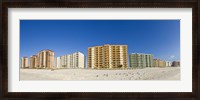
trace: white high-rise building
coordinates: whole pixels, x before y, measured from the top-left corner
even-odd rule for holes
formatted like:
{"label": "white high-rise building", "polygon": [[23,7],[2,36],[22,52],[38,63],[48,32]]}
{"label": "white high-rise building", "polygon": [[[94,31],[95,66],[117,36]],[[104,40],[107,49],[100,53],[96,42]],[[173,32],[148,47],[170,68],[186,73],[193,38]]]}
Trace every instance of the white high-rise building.
{"label": "white high-rise building", "polygon": [[67,55],[61,56],[56,58],[56,67],[59,68],[84,68],[85,67],[85,63],[84,54],[80,52],[75,52],[75,53]]}
{"label": "white high-rise building", "polygon": [[57,57],[56,60],[56,68],[62,67],[61,66],[61,57]]}

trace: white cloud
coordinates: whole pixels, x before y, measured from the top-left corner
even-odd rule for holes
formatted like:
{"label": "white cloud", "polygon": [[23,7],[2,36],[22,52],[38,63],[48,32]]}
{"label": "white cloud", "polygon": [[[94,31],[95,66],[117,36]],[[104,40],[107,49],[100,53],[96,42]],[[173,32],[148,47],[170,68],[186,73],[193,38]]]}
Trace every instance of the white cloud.
{"label": "white cloud", "polygon": [[169,59],[172,59],[170,60],[175,59],[175,56],[173,55],[171,55]]}

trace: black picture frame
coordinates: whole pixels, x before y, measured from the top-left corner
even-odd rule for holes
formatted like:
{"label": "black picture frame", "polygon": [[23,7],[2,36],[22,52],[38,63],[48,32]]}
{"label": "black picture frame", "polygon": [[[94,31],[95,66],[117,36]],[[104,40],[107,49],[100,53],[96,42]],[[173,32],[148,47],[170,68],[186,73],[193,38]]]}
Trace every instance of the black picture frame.
{"label": "black picture frame", "polygon": [[[199,45],[200,47],[199,36],[200,38],[199,29],[200,23],[199,19],[200,9],[200,1],[196,0],[166,0],[168,1],[162,0],[82,0],[84,1],[78,0],[23,0],[3,0],[1,3],[1,36],[0,43],[1,47],[0,49],[1,53],[0,70],[1,74],[0,75],[0,96],[1,100],[14,99],[49,99],[102,99],[100,100],[109,99],[130,99],[143,100],[150,99],[161,100],[159,99],[168,100],[200,100],[200,93],[199,95],[200,87],[199,83],[200,71],[199,66],[200,58],[199,54],[200,52]],[[50,8],[48,7],[55,8],[192,8],[192,65],[192,92],[147,92],[143,93],[137,92],[100,92],[102,93],[94,92],[73,92],[59,93],[53,92],[49,93],[39,92],[8,92],[8,59],[9,61],[8,54],[8,8]]]}

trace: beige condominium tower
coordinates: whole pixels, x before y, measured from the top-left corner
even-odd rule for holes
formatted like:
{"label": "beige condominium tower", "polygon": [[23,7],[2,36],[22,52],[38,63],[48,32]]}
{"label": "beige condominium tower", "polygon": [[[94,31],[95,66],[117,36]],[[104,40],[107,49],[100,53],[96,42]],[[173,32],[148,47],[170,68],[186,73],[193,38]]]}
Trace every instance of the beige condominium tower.
{"label": "beige condominium tower", "polygon": [[166,62],[162,60],[158,59],[154,59],[153,62],[154,60],[154,66],[157,67],[166,67]]}
{"label": "beige condominium tower", "polygon": [[88,68],[96,69],[107,68],[127,68],[128,66],[128,46],[126,45],[112,45],[106,44],[102,46],[98,46],[90,47],[88,49]]}
{"label": "beige condominium tower", "polygon": [[21,60],[21,68],[28,68],[29,67],[28,64],[28,57],[22,57]]}
{"label": "beige condominium tower", "polygon": [[37,68],[38,66],[38,56],[36,55],[34,55],[30,57],[30,68]]}
{"label": "beige condominium tower", "polygon": [[[36,65],[38,69],[39,68],[47,68],[48,69],[53,68],[54,64],[54,52],[51,50],[50,50],[46,49],[48,50],[43,50],[38,53],[37,56],[37,60],[36,64],[39,64],[37,65]],[[33,63],[32,61],[31,63]]]}

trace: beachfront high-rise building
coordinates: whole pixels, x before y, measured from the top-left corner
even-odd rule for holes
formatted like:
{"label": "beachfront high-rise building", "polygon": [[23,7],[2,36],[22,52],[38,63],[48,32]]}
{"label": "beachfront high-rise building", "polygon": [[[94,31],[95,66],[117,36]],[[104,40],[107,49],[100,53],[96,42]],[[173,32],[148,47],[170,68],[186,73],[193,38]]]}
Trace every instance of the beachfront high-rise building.
{"label": "beachfront high-rise building", "polygon": [[38,66],[38,59],[37,55],[34,55],[30,57],[30,68],[37,68]]}
{"label": "beachfront high-rise building", "polygon": [[61,57],[57,57],[56,60],[56,68],[60,68],[61,66]]}
{"label": "beachfront high-rise building", "polygon": [[154,60],[154,66],[157,67],[166,67],[166,62],[162,60],[158,59],[154,59],[153,62]]}
{"label": "beachfront high-rise building", "polygon": [[28,64],[28,57],[22,57],[21,60],[21,68],[28,68],[29,67]]}
{"label": "beachfront high-rise building", "polygon": [[85,58],[83,57],[85,57],[83,53],[79,52],[75,52],[75,53],[67,55],[61,56],[56,58],[56,67],[59,68],[84,68],[85,66]]}
{"label": "beachfront high-rise building", "polygon": [[90,47],[88,49],[88,68],[93,68],[97,69],[106,68],[127,68],[128,66],[128,46],[126,45],[112,45],[106,44],[102,46],[98,46]]}
{"label": "beachfront high-rise building", "polygon": [[135,53],[131,53],[133,54],[130,54],[129,59],[130,57],[130,67],[133,68],[142,68],[149,67],[153,67],[153,55],[151,54]]}
{"label": "beachfront high-rise building", "polygon": [[53,68],[54,64],[54,52],[50,50],[44,50],[40,51],[37,55],[37,61],[38,65],[37,68]]}

